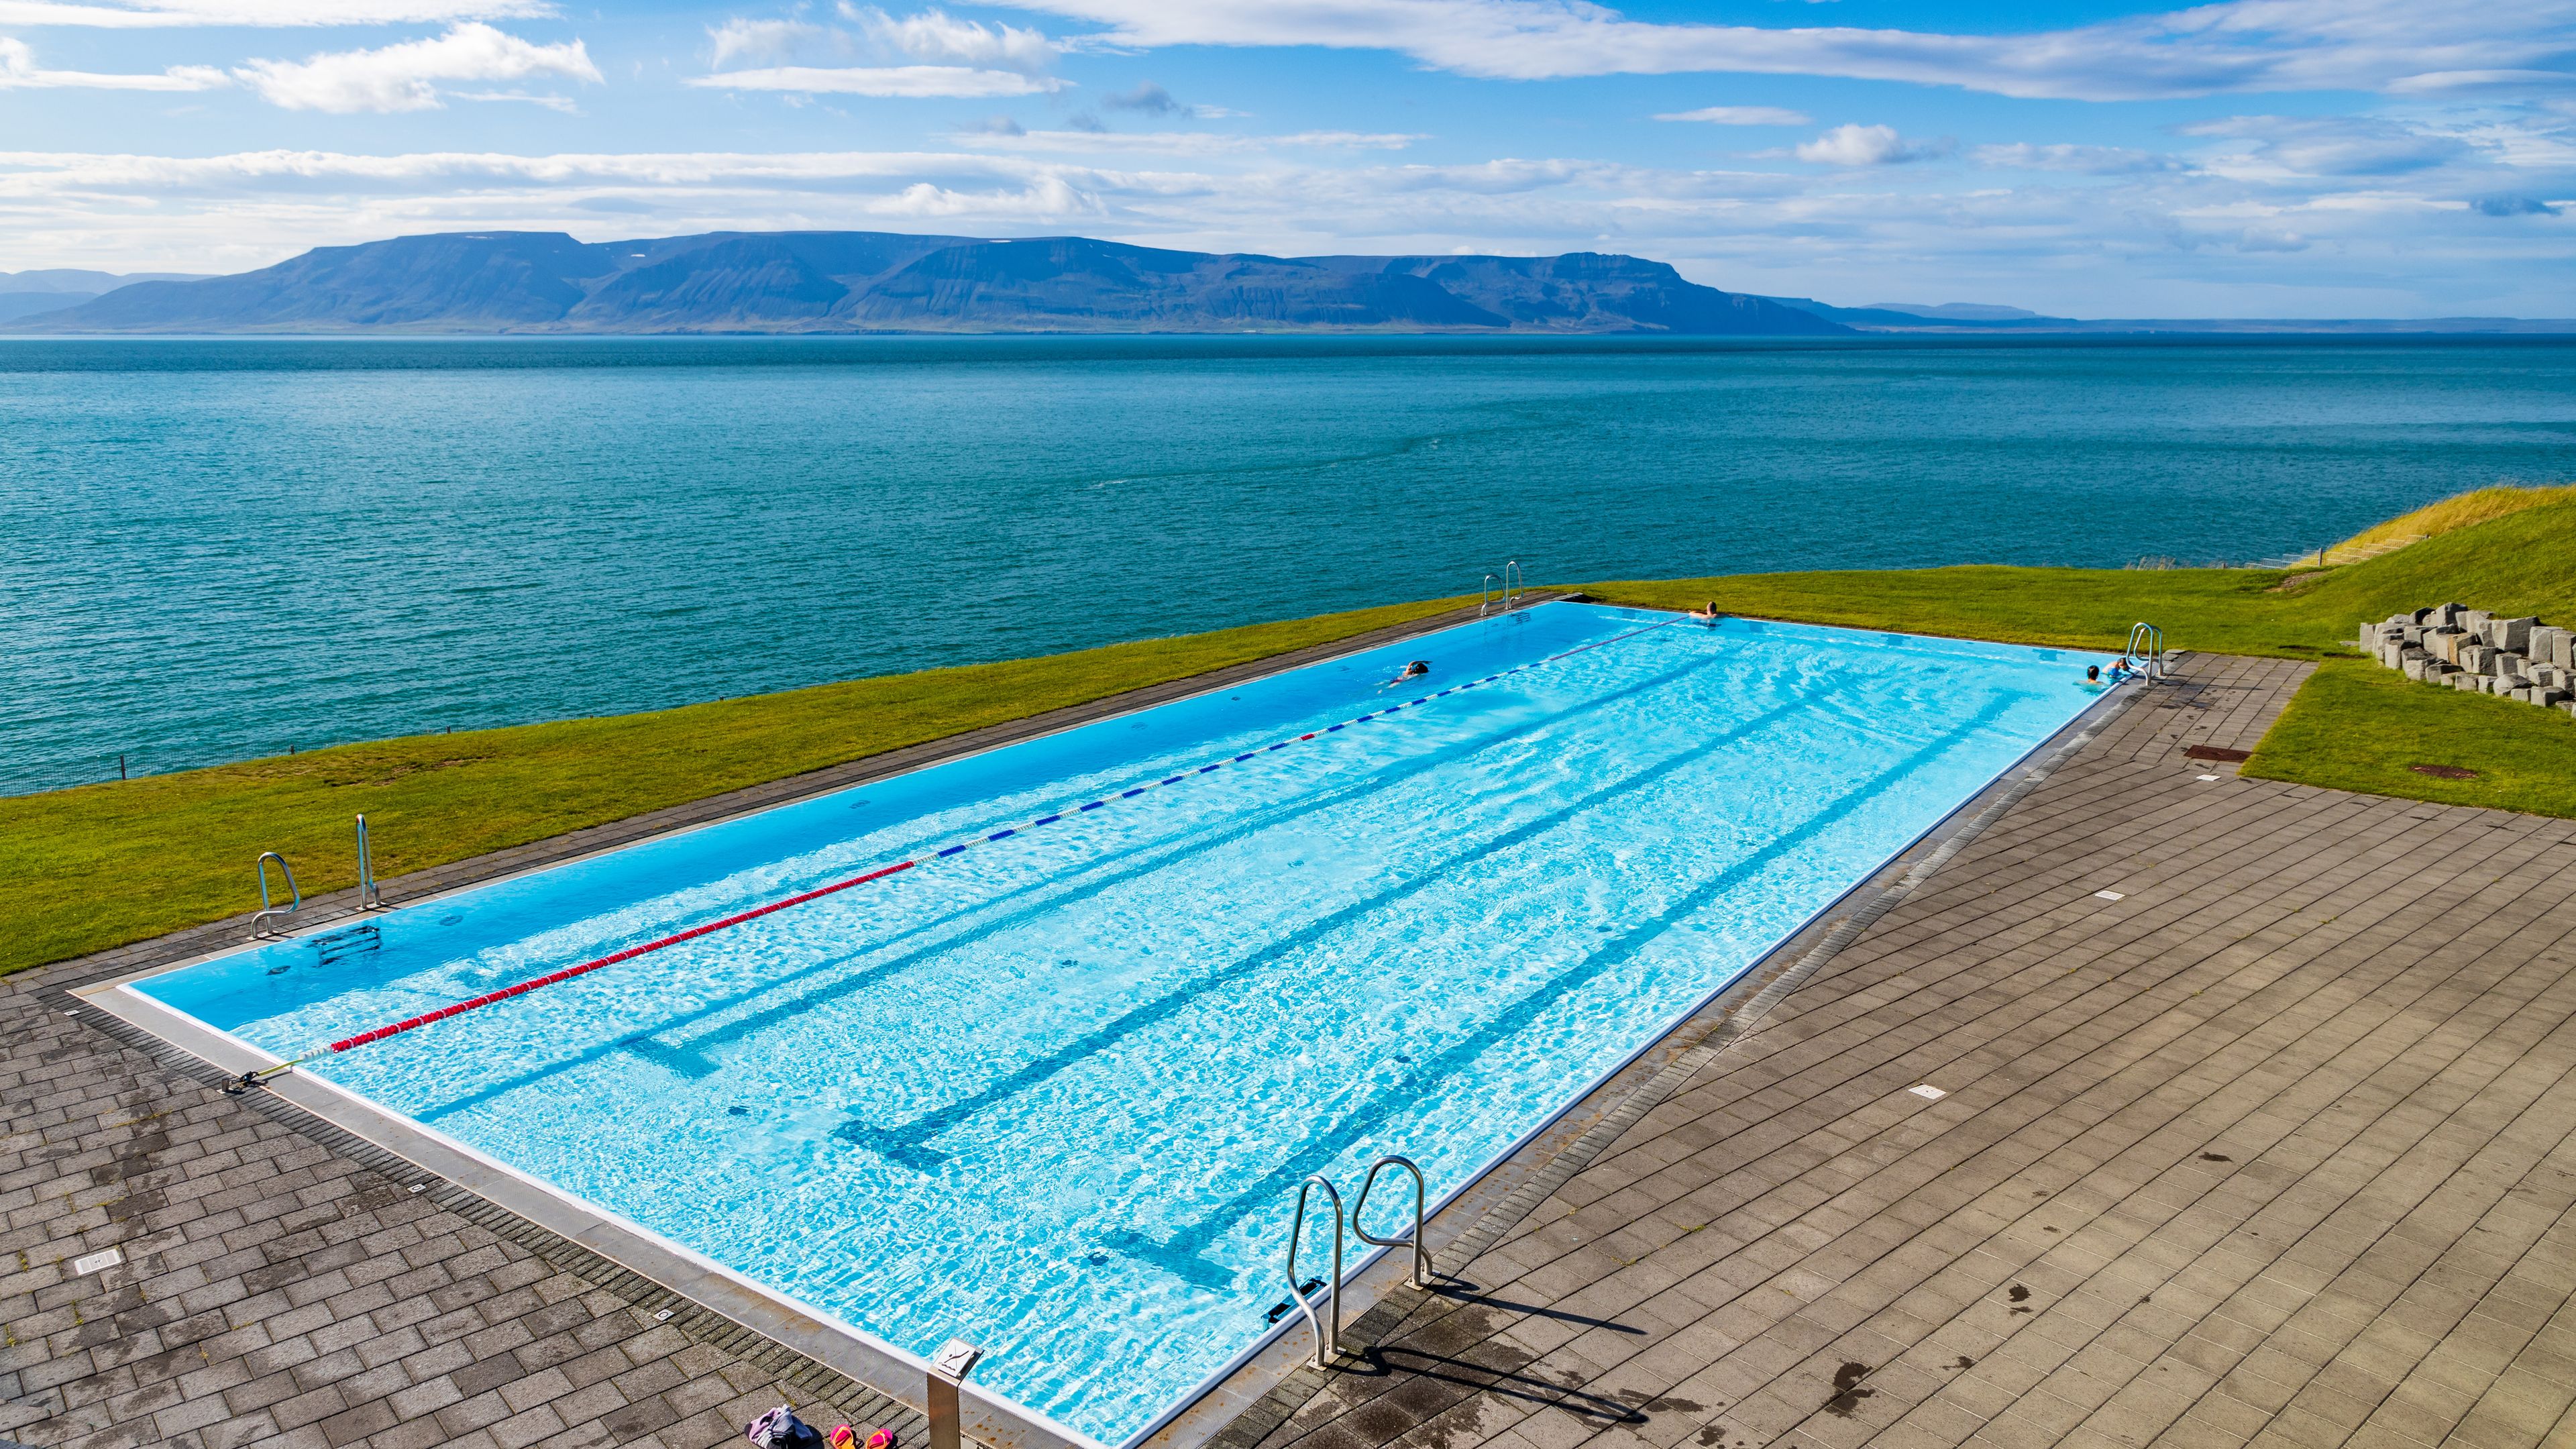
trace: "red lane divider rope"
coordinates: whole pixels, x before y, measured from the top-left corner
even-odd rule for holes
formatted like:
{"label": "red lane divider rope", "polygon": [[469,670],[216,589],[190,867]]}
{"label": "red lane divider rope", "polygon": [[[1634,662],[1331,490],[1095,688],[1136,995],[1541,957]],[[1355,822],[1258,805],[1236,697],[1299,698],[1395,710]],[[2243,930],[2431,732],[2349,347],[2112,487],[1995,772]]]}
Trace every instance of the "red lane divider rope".
{"label": "red lane divider rope", "polygon": [[907,860],[685,930],[430,1012],[329,1044],[328,1051],[338,1053],[616,964],[915,867],[918,862]]}
{"label": "red lane divider rope", "polygon": [[[1681,622],[1678,618],[1633,630],[1377,710],[1195,768],[1097,800],[854,876],[384,1026],[330,1043],[328,1053],[341,1053],[821,898],[1042,826],[1169,786],[1368,721]],[[245,1086],[323,1053],[311,1052],[261,1072],[244,1074]]]}

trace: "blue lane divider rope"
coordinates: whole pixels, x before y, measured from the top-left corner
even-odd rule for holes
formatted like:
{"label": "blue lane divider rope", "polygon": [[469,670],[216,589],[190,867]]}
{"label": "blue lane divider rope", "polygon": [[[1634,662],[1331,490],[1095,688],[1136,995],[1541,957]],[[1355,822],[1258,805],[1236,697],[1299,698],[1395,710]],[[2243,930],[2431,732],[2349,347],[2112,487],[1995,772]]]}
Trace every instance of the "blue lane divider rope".
{"label": "blue lane divider rope", "polygon": [[[1284,748],[1500,680],[1683,621],[1675,618],[1603,639],[1308,732],[1075,807],[879,867],[766,904],[505,987],[484,995],[330,1043],[328,1052],[344,1052],[539,989],[863,884],[902,873],[961,853],[976,846],[1012,838],[1028,830],[1188,780]],[[272,1074],[314,1056],[309,1052],[267,1070]]]}

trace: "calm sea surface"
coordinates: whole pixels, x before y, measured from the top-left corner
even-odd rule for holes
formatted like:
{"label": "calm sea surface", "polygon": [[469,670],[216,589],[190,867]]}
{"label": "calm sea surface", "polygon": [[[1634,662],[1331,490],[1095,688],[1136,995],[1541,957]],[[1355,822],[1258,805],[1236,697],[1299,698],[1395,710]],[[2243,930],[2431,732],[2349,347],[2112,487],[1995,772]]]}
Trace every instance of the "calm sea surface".
{"label": "calm sea surface", "polygon": [[0,794],[115,777],[119,752],[144,773],[368,737],[613,712],[1463,591],[1516,557],[1534,582],[1981,561],[2116,565],[2146,554],[2233,560],[2310,548],[2438,496],[2498,481],[2576,478],[2576,345],[2565,342],[1729,343],[1468,339],[483,340],[0,342]]}

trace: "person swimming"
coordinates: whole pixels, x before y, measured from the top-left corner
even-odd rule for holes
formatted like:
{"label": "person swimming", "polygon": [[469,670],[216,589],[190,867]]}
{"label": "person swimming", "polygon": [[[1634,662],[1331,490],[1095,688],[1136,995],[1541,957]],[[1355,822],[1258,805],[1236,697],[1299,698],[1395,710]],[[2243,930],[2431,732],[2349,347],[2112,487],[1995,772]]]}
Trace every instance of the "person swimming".
{"label": "person swimming", "polygon": [[1399,674],[1385,683],[1381,688],[1390,687],[1427,676],[1431,667],[1429,661],[1418,660],[1408,663]]}
{"label": "person swimming", "polygon": [[1705,610],[1694,610],[1689,612],[1689,617],[1713,628],[1722,617],[1716,602],[1712,600],[1708,602]]}

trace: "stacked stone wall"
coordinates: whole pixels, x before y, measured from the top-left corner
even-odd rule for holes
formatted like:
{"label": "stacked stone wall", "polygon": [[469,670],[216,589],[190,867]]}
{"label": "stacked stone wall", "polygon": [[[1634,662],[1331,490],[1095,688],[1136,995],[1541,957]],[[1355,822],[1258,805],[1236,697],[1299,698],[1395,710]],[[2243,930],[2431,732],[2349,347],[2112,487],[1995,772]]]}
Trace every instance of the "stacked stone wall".
{"label": "stacked stone wall", "polygon": [[2576,630],[2545,624],[2534,616],[2504,617],[2453,602],[2362,623],[2356,640],[2363,651],[2414,680],[2506,698],[2576,714]]}

